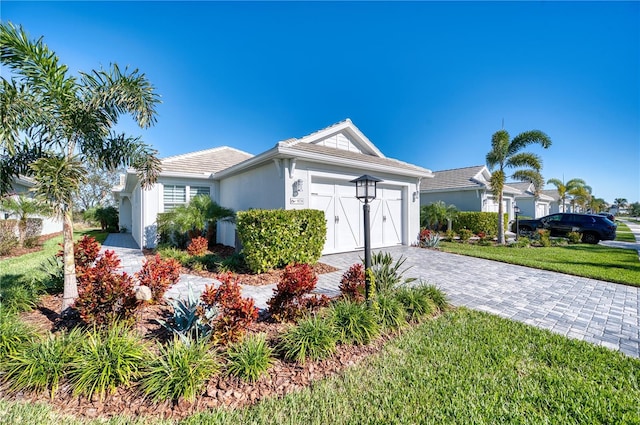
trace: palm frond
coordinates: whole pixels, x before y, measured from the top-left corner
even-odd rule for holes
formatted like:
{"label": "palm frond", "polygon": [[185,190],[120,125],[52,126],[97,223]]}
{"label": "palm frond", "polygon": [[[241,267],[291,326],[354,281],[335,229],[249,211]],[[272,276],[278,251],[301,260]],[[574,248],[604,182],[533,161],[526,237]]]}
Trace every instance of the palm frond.
{"label": "palm frond", "polygon": [[508,150],[508,156],[512,156],[521,150],[525,147],[531,144],[540,144],[544,148],[548,148],[552,144],[551,140],[548,135],[543,132],[539,130],[532,130],[521,133],[515,137],[513,139],[509,145]]}
{"label": "palm frond", "polygon": [[505,164],[509,168],[528,167],[535,170],[539,172],[542,168],[542,161],[541,157],[535,154],[527,152],[523,152],[515,154],[509,157]]}
{"label": "palm frond", "polygon": [[47,203],[55,213],[60,214],[70,208],[73,195],[77,193],[80,185],[85,181],[86,170],[78,157],[52,156],[38,159],[30,165],[34,173],[34,177],[37,183],[35,192],[39,198]]}
{"label": "palm frond", "polygon": [[531,169],[525,169],[519,170],[513,173],[511,177],[517,180],[529,182],[533,184],[535,189],[535,195],[537,196],[542,188],[544,184],[544,180],[542,175],[538,171]]}

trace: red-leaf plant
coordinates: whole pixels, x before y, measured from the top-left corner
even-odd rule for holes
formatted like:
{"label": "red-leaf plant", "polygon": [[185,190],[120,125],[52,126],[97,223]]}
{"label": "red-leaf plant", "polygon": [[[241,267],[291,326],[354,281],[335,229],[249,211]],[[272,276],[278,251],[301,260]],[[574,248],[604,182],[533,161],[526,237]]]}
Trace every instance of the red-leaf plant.
{"label": "red-leaf plant", "polygon": [[125,320],[132,319],[139,303],[136,299],[134,289],[134,281],[126,272],[118,273],[120,262],[113,250],[106,250],[103,255],[96,260],[95,265],[85,268],[82,274],[77,274],[79,295],[75,302],[74,306],[78,311],[83,321],[88,324],[103,327],[112,324],[117,320]]}
{"label": "red-leaf plant", "polygon": [[254,300],[250,298],[243,298],[237,276],[231,273],[224,273],[216,275],[216,279],[222,282],[218,288],[211,286],[207,286],[201,297],[202,302],[209,306],[214,306],[218,308],[219,313],[213,323],[213,330],[215,338],[221,343],[225,344],[236,341],[243,335],[249,324],[257,320],[259,310],[255,307]]}
{"label": "red-leaf plant", "polygon": [[174,258],[162,259],[158,253],[154,257],[144,262],[141,270],[135,274],[140,284],[149,287],[152,293],[152,300],[156,302],[160,301],[169,287],[179,281],[180,277],[181,264]]}
{"label": "red-leaf plant", "polygon": [[208,240],[201,236],[192,238],[188,246],[187,247],[187,251],[189,255],[196,256],[204,255],[207,251],[208,247]]}
{"label": "red-leaf plant", "polygon": [[341,293],[344,297],[357,302],[361,302],[365,300],[365,273],[363,263],[354,263],[343,275],[339,287]]}
{"label": "red-leaf plant", "polygon": [[303,315],[305,311],[328,305],[329,299],[323,295],[310,295],[311,291],[315,288],[318,279],[312,267],[308,264],[290,264],[285,269],[277,286],[274,290],[274,295],[267,303],[269,307],[269,311],[274,319],[281,321],[294,321]]}

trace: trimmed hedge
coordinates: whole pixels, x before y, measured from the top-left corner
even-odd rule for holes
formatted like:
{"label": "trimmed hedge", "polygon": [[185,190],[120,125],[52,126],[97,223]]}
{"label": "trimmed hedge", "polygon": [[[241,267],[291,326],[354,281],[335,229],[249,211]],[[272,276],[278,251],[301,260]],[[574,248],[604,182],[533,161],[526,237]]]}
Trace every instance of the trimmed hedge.
{"label": "trimmed hedge", "polygon": [[238,212],[236,221],[238,234],[243,247],[246,264],[255,273],[259,273],[285,266],[292,263],[302,263],[315,264],[320,257],[326,237],[326,223],[324,213],[318,210],[304,209],[306,210],[252,210]]}
{"label": "trimmed hedge", "polygon": [[[498,213],[494,212],[459,212],[453,222],[452,225],[453,230],[457,233],[462,229],[466,228],[476,234],[483,232],[488,235],[497,235],[498,231]],[[508,215],[504,213],[504,227],[506,232],[508,226]]]}

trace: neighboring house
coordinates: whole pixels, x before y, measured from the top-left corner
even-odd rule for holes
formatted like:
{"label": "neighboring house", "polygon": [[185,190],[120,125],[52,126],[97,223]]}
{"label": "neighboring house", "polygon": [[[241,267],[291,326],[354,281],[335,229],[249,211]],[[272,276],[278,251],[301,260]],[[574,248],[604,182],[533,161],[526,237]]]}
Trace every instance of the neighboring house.
{"label": "neighboring house", "polygon": [[550,203],[549,215],[550,214],[566,212],[571,212],[571,207],[570,196],[567,196],[563,205],[561,197],[556,189],[550,189],[548,190],[542,190],[540,193],[553,199]]}
{"label": "neighboring house", "polygon": [[552,202],[554,202],[554,198],[541,192],[536,197],[534,185],[529,182],[509,182],[508,185],[521,191],[521,193],[515,195],[516,204],[520,209],[520,215],[533,218],[539,218],[550,214],[551,206]]}
{"label": "neighboring house", "polygon": [[[420,205],[428,205],[434,202],[441,201],[448,205],[452,204],[460,211],[498,212],[498,202],[491,192],[490,179],[492,174],[485,165],[475,166],[434,172],[432,179],[423,179],[420,188]],[[521,194],[520,190],[505,184],[503,192],[503,211],[508,214],[508,220],[514,219],[513,207],[515,196]]]}
{"label": "neighboring house", "polygon": [[[121,223],[131,229],[133,237],[141,247],[153,247],[156,243],[156,216],[200,193],[208,193],[215,202],[222,206],[238,211],[254,208],[269,209],[316,209],[324,211],[327,222],[327,236],[323,254],[358,250],[364,246],[363,231],[362,205],[355,197],[355,185],[352,180],[366,173],[384,180],[378,184],[377,198],[371,203],[371,247],[413,244],[419,232],[419,186],[421,180],[430,178],[432,174],[430,170],[387,157],[348,119],[299,139],[289,139],[256,156],[228,147],[223,147],[162,159],[163,170],[157,183],[150,189],[142,191],[134,171],[129,171],[114,192],[119,203]],[[229,222],[218,223],[217,242],[231,246],[237,245],[235,226]]]}
{"label": "neighboring house", "polygon": [[[25,194],[28,196],[33,196],[31,190],[35,185],[35,181],[29,177],[20,175],[19,177],[13,179],[12,184],[12,191],[14,195]],[[62,232],[63,223],[61,219],[53,217],[35,215],[31,218],[43,218],[41,235],[45,235]],[[0,209],[0,219],[15,219],[18,217],[12,217],[11,214]]]}

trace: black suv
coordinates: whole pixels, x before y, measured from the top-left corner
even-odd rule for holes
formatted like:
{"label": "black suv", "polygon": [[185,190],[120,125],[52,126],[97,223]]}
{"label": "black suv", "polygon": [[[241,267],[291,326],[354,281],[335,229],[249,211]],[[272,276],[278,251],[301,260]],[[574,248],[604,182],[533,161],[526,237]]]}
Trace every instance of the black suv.
{"label": "black suv", "polygon": [[[582,233],[582,241],[586,243],[596,244],[601,240],[614,240],[616,236],[616,231],[617,225],[606,217],[600,215],[569,213],[557,213],[537,219],[529,220],[519,220],[519,226],[520,234],[525,234],[530,233],[539,229],[545,229],[550,230],[552,236],[565,236],[570,232],[577,232]],[[515,223],[513,221],[512,230],[515,231]]]}

